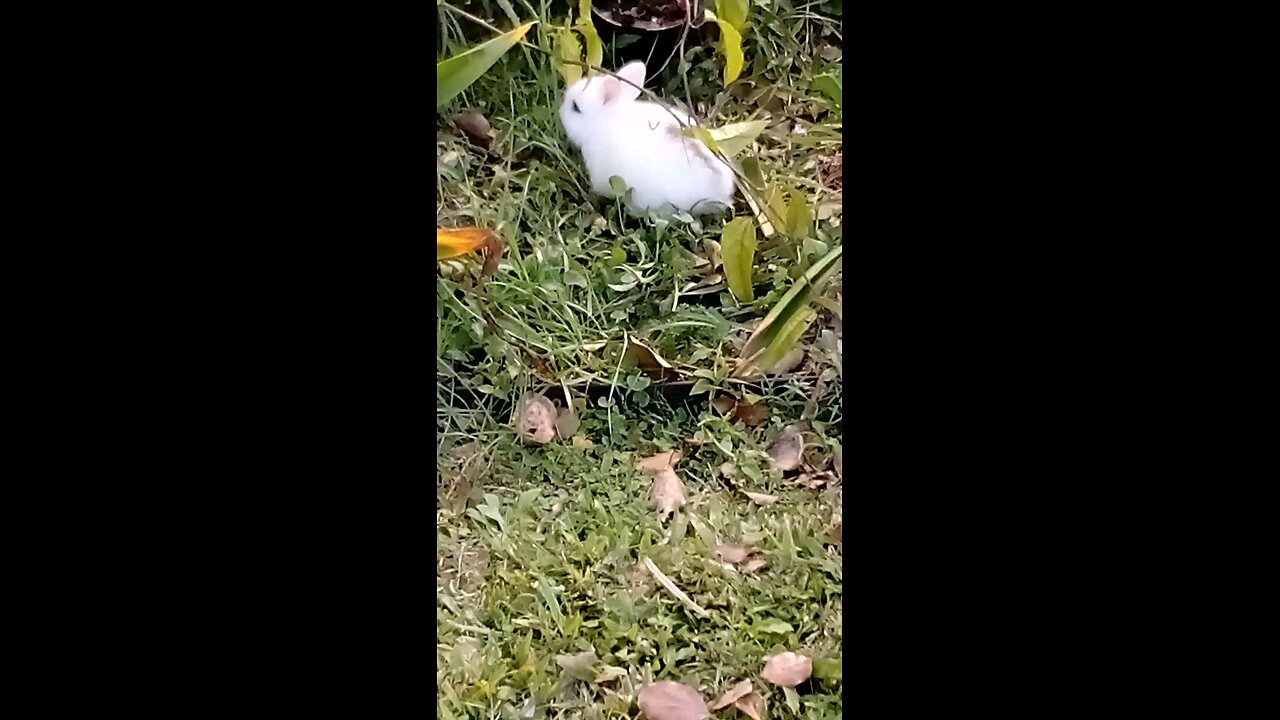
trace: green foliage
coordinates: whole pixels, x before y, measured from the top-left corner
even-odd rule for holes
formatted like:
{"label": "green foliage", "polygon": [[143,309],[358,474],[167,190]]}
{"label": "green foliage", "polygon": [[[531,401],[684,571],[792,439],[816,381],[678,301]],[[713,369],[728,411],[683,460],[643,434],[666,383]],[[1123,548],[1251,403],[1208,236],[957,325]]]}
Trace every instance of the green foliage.
{"label": "green foliage", "polygon": [[754,298],[752,275],[756,245],[756,229],[753,220],[746,217],[738,217],[726,224],[722,231],[721,242],[725,272],[730,290],[741,302],[751,302]]}
{"label": "green foliage", "polygon": [[504,54],[525,36],[528,31],[537,21],[531,21],[462,53],[437,64],[437,110],[472,84]]}

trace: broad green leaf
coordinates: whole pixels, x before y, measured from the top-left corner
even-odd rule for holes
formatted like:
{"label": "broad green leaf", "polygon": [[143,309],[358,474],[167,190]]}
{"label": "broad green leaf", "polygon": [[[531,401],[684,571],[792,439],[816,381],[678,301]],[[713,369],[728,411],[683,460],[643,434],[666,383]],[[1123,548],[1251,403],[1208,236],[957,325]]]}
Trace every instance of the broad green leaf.
{"label": "broad green leaf", "polygon": [[721,32],[721,50],[725,56],[726,62],[724,73],[724,83],[726,87],[739,77],[743,67],[744,61],[741,36],[737,29],[730,23],[718,17],[709,10],[705,10],[706,19],[716,22]]}
{"label": "broad green leaf", "polygon": [[762,355],[757,359],[756,364],[760,370],[765,371],[772,369],[783,357],[793,349],[800,338],[817,316],[817,312],[810,307],[805,306],[788,318],[766,347]]}
{"label": "broad green leaf", "polygon": [[603,59],[603,44],[594,26],[592,18],[592,0],[579,0],[578,6],[579,12],[579,19],[577,28],[582,34],[586,42],[587,53],[586,63],[596,66],[600,66]]}
{"label": "broad green leaf", "polygon": [[721,247],[724,268],[730,290],[740,302],[750,302],[754,299],[752,277],[754,254],[757,246],[755,225],[749,217],[738,217],[726,224],[722,230]]}
{"label": "broad green leaf", "polygon": [[807,307],[811,299],[834,274],[839,266],[843,245],[838,245],[822,258],[814,263],[806,273],[792,285],[761,323],[744,346],[740,355],[740,364],[734,373],[734,377],[742,377],[751,373],[755,367],[754,358],[769,346],[788,321],[802,309]]}
{"label": "broad green leaf", "polygon": [[754,189],[762,192],[766,186],[763,173],[760,166],[759,159],[753,156],[749,156],[741,159],[740,163],[740,168],[746,178]]}
{"label": "broad green leaf", "polygon": [[601,39],[593,25],[589,22],[584,22],[575,27],[584,37],[587,52],[586,57],[586,62],[591,65],[600,66],[603,59],[603,44]]}
{"label": "broad green leaf", "polygon": [[842,681],[842,658],[836,658],[831,658],[815,659],[813,662],[813,678],[840,681]]}
{"label": "broad green leaf", "polygon": [[741,30],[745,22],[749,8],[749,0],[716,0],[716,9],[722,19],[734,26],[737,29]]}
{"label": "broad green leaf", "polygon": [[805,194],[792,188],[790,194],[785,222],[786,234],[796,240],[804,240],[809,237],[812,227],[812,210]]}
{"label": "broad green leaf", "polygon": [[620,176],[614,175],[609,178],[609,186],[613,193],[615,198],[624,196],[629,188],[625,180]]}
{"label": "broad green leaf", "polygon": [[707,132],[717,144],[721,153],[730,158],[734,156],[751,145],[754,140],[768,125],[767,119],[754,121],[734,123],[717,128],[710,129]]}
{"label": "broad green leaf", "polygon": [[770,220],[775,222],[775,228],[781,231],[786,231],[785,219],[787,212],[786,192],[784,188],[778,186],[768,187],[765,194],[765,198],[767,210],[770,214]]}
{"label": "broad green leaf", "polygon": [[578,81],[582,77],[583,69],[579,66],[561,61],[566,60],[581,61],[581,45],[576,35],[569,31],[561,31],[555,35],[555,66],[564,79],[566,88]]}
{"label": "broad green leaf", "polygon": [[693,138],[701,142],[714,152],[721,152],[719,145],[709,129],[691,125],[683,128],[682,133],[685,137]]}
{"label": "broad green leaf", "polygon": [[441,107],[464,90],[493,65],[504,54],[521,39],[537,21],[531,21],[447,60],[437,63],[437,108]]}
{"label": "broad green leaf", "polygon": [[827,96],[832,102],[837,110],[841,110],[842,96],[842,81],[841,77],[842,73],[837,72],[835,73],[827,73],[819,76],[813,80],[810,86],[811,90],[820,92]]}
{"label": "broad green leaf", "polygon": [[793,631],[792,626],[785,622],[777,619],[769,619],[759,624],[757,627],[760,631],[776,634],[785,634]]}

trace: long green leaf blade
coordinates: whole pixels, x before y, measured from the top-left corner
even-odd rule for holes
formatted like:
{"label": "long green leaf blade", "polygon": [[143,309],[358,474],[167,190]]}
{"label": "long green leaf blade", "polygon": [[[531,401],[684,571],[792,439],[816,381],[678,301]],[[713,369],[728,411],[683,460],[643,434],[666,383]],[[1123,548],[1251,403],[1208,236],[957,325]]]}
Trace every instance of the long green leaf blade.
{"label": "long green leaf blade", "polygon": [[723,227],[721,241],[723,264],[729,288],[735,297],[742,302],[750,302],[754,299],[752,280],[754,256],[757,244],[755,226],[751,219],[746,217],[737,217]]}
{"label": "long green leaf blade", "polygon": [[537,21],[531,21],[447,60],[437,63],[437,110],[464,90],[493,65],[508,50],[523,38],[528,31]]}
{"label": "long green leaf blade", "polygon": [[749,374],[754,367],[755,356],[771,343],[786,322],[802,308],[806,307],[815,292],[821,289],[838,268],[843,246],[839,245],[818,261],[796,282],[773,308],[748,340],[740,354],[741,364],[734,374],[739,377]]}
{"label": "long green leaf blade", "polygon": [[812,307],[804,306],[783,323],[756,362],[757,367],[764,372],[771,369],[788,353],[792,350],[810,324],[817,318],[817,312]]}

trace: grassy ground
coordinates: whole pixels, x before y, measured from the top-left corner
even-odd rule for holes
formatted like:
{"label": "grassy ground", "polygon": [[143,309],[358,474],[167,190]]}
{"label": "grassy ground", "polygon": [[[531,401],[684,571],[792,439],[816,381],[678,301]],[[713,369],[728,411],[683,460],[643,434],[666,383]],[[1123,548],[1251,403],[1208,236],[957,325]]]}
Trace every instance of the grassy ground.
{"label": "grassy ground", "polygon": [[[652,680],[677,680],[711,700],[740,680],[750,679],[767,701],[766,717],[840,717],[842,608],[840,538],[841,354],[840,275],[826,289],[789,369],[744,383],[729,379],[744,338],[809,264],[840,242],[840,118],[809,84],[840,58],[839,4],[755,0],[745,38],[746,70],[727,91],[720,80],[723,61],[711,40],[691,45],[647,86],[692,106],[708,125],[767,118],[770,125],[752,150],[770,181],[805,192],[816,211],[816,230],[807,242],[763,243],[755,268],[756,299],[740,304],[720,283],[714,281],[714,256],[706,241],[718,239],[723,219],[657,221],[629,216],[618,201],[589,197],[584,171],[555,118],[563,82],[544,55],[518,46],[440,114],[437,130],[437,226],[479,225],[497,230],[509,246],[494,276],[481,283],[478,262],[445,263],[437,278],[437,709],[444,718],[635,718],[637,692]],[[525,445],[512,429],[517,400],[527,393],[542,393],[573,409],[579,427],[547,445]],[[675,471],[687,490],[687,502],[664,520],[652,506],[653,475],[635,470],[637,460],[673,448],[683,453]],[[543,27],[562,23],[568,4],[474,1],[456,6],[503,28],[536,17]],[[788,691],[760,679],[765,657],[787,650],[815,659],[814,677]],[[437,57],[451,54],[493,34],[442,7]],[[766,454],[787,425],[804,431],[803,467],[784,473]],[[480,109],[494,129],[487,149],[468,140],[449,118],[462,107]],[[606,41],[606,68],[647,52],[652,38],[621,35]],[[714,395],[753,401],[759,414],[724,415],[708,402]],[[716,549],[725,543],[751,546],[764,567],[728,562]],[[639,340],[674,367],[660,373],[633,366]],[[646,558],[702,613],[660,586]],[[773,494],[777,503],[759,506],[742,491]],[[550,50],[550,38],[535,28],[527,40]],[[651,72],[667,55],[655,48]],[[735,214],[750,214],[740,197]]]}

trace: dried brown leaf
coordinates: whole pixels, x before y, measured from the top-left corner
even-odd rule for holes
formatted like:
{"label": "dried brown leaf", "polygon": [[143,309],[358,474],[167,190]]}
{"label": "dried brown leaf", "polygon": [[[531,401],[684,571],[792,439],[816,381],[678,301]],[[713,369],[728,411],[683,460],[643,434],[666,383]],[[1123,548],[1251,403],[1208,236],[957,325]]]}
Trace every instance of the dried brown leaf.
{"label": "dried brown leaf", "polygon": [[752,720],[763,720],[765,713],[765,701],[763,697],[757,693],[752,692],[739,699],[734,704],[735,708],[752,718]]}
{"label": "dried brown leaf", "polygon": [[707,239],[704,242],[704,248],[712,270],[723,265],[723,258],[721,245],[717,240]]}
{"label": "dried brown leaf", "polygon": [[777,496],[747,491],[743,491],[751,500],[757,504],[764,506],[771,505],[777,502],[778,498]]}
{"label": "dried brown leaf", "polygon": [[771,414],[770,408],[762,402],[757,403],[739,403],[736,408],[734,414],[734,419],[740,421],[749,426],[757,426],[762,424],[767,421]]}
{"label": "dried brown leaf", "polygon": [[556,421],[556,432],[561,439],[569,439],[576,433],[580,426],[580,421],[577,416],[572,407],[560,408]]}
{"label": "dried brown leaf", "polygon": [[809,678],[812,673],[812,659],[803,655],[798,655],[793,652],[786,652],[766,658],[766,662],[760,677],[773,684],[783,687],[795,687]]}
{"label": "dried brown leaf", "polygon": [[747,559],[754,549],[749,546],[734,544],[717,544],[716,551],[726,562],[737,565]]}
{"label": "dried brown leaf", "polygon": [[631,359],[646,375],[655,380],[664,380],[679,375],[672,365],[655,351],[639,341],[633,336],[629,336],[626,353],[626,357]]}
{"label": "dried brown leaf", "polygon": [[636,470],[658,472],[668,469],[673,469],[682,456],[680,452],[676,450],[672,450],[656,454],[652,456],[642,459],[636,463]]}
{"label": "dried brown leaf", "polygon": [[556,428],[557,410],[553,403],[544,396],[536,394],[527,394],[521,400],[517,409],[516,426],[518,435],[526,442],[542,444],[550,442],[555,436]]}
{"label": "dried brown leaf", "polygon": [[788,425],[780,434],[768,451],[769,456],[779,470],[784,472],[796,469],[799,465],[802,457],[804,448],[802,436],[797,425]]}
{"label": "dried brown leaf", "polygon": [[732,478],[735,473],[735,466],[730,462],[726,461],[719,466],[720,473],[726,478]]}
{"label": "dried brown leaf", "polygon": [[735,702],[740,698],[752,692],[752,682],[749,680],[743,680],[735,685],[713,702],[710,709],[713,711],[726,707]]}
{"label": "dried brown leaf", "polygon": [[637,705],[648,720],[703,720],[710,716],[705,701],[697,691],[687,686],[669,681],[658,681],[644,687],[640,692],[637,699]]}
{"label": "dried brown leaf", "polygon": [[743,573],[754,573],[765,567],[767,563],[764,559],[757,557],[753,557],[744,564],[741,569]]}
{"label": "dried brown leaf", "polygon": [[685,502],[685,488],[673,469],[667,467],[656,475],[653,488],[653,500],[659,512],[660,518],[665,520],[668,515]]}
{"label": "dried brown leaf", "polygon": [[727,414],[733,411],[737,406],[737,400],[733,397],[729,395],[721,395],[712,400],[712,407],[723,414]]}
{"label": "dried brown leaf", "polygon": [[473,109],[466,109],[456,115],[454,119],[457,126],[467,136],[478,144],[487,148],[493,138],[493,132],[491,124],[480,111]]}

